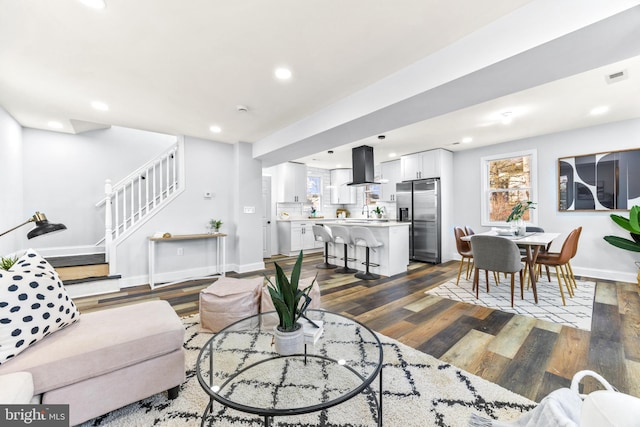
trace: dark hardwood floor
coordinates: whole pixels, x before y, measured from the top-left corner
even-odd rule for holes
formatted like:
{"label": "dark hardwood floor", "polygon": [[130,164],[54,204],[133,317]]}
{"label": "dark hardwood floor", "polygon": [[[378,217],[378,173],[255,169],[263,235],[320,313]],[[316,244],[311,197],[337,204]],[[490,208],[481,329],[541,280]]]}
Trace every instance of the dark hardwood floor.
{"label": "dark hardwood floor", "polygon": [[[313,266],[321,262],[321,254],[305,255],[302,277],[317,275],[321,287],[323,308],[355,318],[379,332],[538,402],[554,389],[569,386],[572,377],[578,370],[589,369],[599,372],[620,391],[640,397],[640,297],[637,284],[603,281],[597,281],[591,332],[477,306],[425,295],[425,291],[440,284],[457,273],[458,262],[451,262],[439,265],[412,263],[407,273],[374,281],[361,281],[350,275],[335,274],[332,270],[318,270]],[[182,283],[152,290],[147,286],[133,287],[117,293],[75,299],[82,313],[150,299],[166,299],[181,316],[198,313],[198,292],[211,283],[210,279]],[[244,274],[229,273],[230,277],[254,277],[272,273],[274,259],[289,272],[296,259],[283,257],[264,260],[268,268],[263,271]],[[597,385],[586,380],[583,392],[589,392]]]}

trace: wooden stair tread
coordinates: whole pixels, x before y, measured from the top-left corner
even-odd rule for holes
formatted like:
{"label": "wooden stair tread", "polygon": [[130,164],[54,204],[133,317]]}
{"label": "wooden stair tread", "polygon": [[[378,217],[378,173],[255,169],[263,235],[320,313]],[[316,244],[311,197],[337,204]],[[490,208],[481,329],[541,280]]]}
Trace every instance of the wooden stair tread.
{"label": "wooden stair tread", "polygon": [[74,279],[64,280],[63,283],[65,286],[70,285],[76,284],[96,281],[116,279],[119,279],[123,276],[119,275],[107,275],[105,276],[99,276],[82,278],[78,279]]}
{"label": "wooden stair tread", "polygon": [[78,255],[70,256],[60,256],[47,258],[47,261],[55,268],[80,266],[98,264],[106,264],[106,258],[104,253],[99,253],[97,254]]}

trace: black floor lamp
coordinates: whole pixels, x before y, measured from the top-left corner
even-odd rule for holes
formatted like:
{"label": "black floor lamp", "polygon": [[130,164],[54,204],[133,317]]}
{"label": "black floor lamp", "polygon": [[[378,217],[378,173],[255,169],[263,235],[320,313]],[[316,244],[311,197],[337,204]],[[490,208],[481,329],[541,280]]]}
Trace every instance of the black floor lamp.
{"label": "black floor lamp", "polygon": [[29,231],[27,235],[28,239],[29,239],[45,234],[57,231],[66,229],[66,225],[62,224],[49,223],[44,213],[36,212],[34,215],[23,223],[4,232],[0,233],[0,237],[20,227],[34,221],[36,223],[36,227]]}

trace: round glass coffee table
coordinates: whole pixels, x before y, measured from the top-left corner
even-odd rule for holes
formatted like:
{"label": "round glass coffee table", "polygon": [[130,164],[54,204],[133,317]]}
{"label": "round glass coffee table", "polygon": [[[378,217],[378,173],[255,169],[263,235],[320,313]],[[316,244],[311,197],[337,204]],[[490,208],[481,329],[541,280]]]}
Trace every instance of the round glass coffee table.
{"label": "round glass coffee table", "polygon": [[[270,425],[273,417],[306,414],[327,409],[342,403],[362,393],[371,410],[372,418],[378,426],[382,426],[382,371],[383,355],[381,343],[375,333],[359,322],[338,314],[320,310],[307,310],[306,317],[318,325],[322,322],[322,333],[315,343],[311,343],[314,337],[309,337],[303,353],[289,356],[281,356],[275,352],[273,341],[273,330],[279,321],[275,312],[264,313],[244,319],[229,326],[213,336],[203,347],[198,356],[196,367],[197,378],[201,386],[211,396],[203,414],[201,426],[213,421],[214,401],[233,409],[262,417],[266,426]],[[377,376],[379,380],[377,397],[370,385]]]}

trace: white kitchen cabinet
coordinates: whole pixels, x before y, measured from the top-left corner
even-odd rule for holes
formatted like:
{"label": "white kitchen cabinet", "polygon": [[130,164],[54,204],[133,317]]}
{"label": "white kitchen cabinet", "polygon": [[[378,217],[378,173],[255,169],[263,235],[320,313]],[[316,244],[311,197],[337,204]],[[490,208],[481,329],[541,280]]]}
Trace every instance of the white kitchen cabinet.
{"label": "white kitchen cabinet", "polygon": [[353,181],[352,169],[332,169],[330,173],[331,186],[330,199],[331,204],[356,204],[356,191],[355,187],[347,185]]}
{"label": "white kitchen cabinet", "polygon": [[302,250],[307,251],[319,249],[323,248],[323,242],[315,241],[312,227],[315,222],[310,220],[305,221],[290,220],[292,221],[278,221],[278,239],[279,253],[289,256],[295,256]]}
{"label": "white kitchen cabinet", "polygon": [[290,162],[279,165],[279,181],[281,182],[278,200],[280,202],[307,202],[307,169],[305,164]]}
{"label": "white kitchen cabinet", "polygon": [[381,194],[380,201],[395,201],[396,183],[400,182],[402,181],[401,172],[401,160],[397,160],[382,162],[380,165],[380,179],[382,183],[381,186]]}
{"label": "white kitchen cabinet", "polygon": [[439,149],[427,151],[413,154],[401,157],[401,177],[403,181],[410,180],[422,179],[440,177],[441,173],[442,154],[443,150]]}

